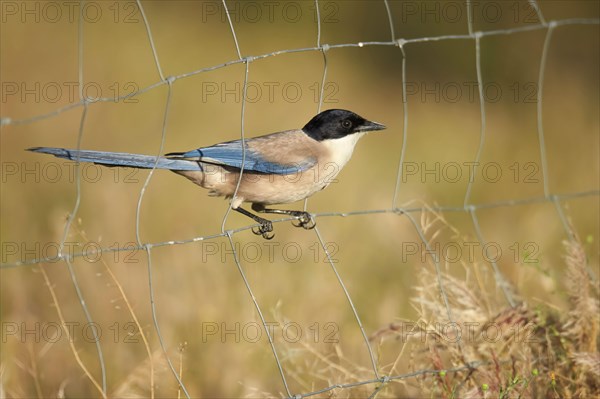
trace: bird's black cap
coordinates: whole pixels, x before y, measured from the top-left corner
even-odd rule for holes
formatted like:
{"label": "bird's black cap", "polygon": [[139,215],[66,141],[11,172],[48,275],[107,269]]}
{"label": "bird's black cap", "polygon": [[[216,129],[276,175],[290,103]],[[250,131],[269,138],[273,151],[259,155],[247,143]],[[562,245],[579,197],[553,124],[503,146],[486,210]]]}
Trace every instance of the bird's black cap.
{"label": "bird's black cap", "polygon": [[369,121],[351,111],[340,109],[332,109],[321,112],[311,119],[302,129],[308,136],[318,141],[341,138],[354,133],[382,130],[386,128],[384,125],[374,122]]}

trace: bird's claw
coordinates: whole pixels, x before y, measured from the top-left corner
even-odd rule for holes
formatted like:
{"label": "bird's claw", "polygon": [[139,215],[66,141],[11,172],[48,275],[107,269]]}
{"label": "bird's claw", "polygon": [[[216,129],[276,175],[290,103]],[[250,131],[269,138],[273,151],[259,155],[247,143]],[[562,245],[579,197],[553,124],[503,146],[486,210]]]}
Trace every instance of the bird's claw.
{"label": "bird's claw", "polygon": [[298,218],[298,223],[291,222],[296,227],[301,227],[307,230],[313,229],[316,225],[316,224],[310,213],[306,212],[298,212],[293,215],[293,216]]}
{"label": "bird's claw", "polygon": [[270,232],[264,232],[262,235],[263,238],[267,240],[269,240],[273,239],[274,235],[274,233]]}
{"label": "bird's claw", "polygon": [[270,240],[274,237],[274,233],[272,233],[273,227],[271,222],[270,221],[266,221],[262,223],[261,222],[259,227],[254,227],[252,228],[252,232],[257,235],[261,235],[264,239],[269,240]]}

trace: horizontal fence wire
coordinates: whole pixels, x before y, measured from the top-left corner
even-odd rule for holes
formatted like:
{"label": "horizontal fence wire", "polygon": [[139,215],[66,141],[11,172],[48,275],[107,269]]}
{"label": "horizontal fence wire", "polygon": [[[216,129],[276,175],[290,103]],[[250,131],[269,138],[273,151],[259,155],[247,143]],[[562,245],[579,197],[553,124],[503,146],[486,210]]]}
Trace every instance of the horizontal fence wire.
{"label": "horizontal fence wire", "polygon": [[[572,200],[590,197],[600,197],[600,190],[591,190],[565,194],[555,194],[547,198],[542,196],[522,199],[516,199],[471,205],[466,208],[458,206],[430,206],[403,208],[395,208],[360,210],[344,212],[334,212],[310,213],[314,219],[319,219],[340,217],[342,218],[381,214],[390,214],[400,216],[407,214],[428,212],[443,213],[464,213],[469,214],[473,211],[534,204],[549,203],[555,204]],[[0,269],[7,269],[30,266],[42,263],[53,263],[88,256],[93,256],[106,253],[128,252],[168,246],[184,245],[221,238],[225,238],[232,234],[249,231],[258,226],[254,224],[227,230],[223,233],[217,233],[177,240],[164,241],[124,247],[112,247],[92,248],[88,251],[84,252],[65,253],[60,255],[0,264]],[[297,219],[290,217],[272,219],[273,224],[293,221]],[[566,219],[561,218],[561,223],[565,226],[565,230],[569,230]]]}

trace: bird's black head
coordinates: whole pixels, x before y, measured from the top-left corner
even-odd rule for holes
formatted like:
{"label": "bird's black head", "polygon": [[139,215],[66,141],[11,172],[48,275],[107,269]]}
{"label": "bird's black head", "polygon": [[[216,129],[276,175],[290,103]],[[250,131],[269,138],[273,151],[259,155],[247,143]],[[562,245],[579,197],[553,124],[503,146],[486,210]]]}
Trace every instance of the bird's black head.
{"label": "bird's black head", "polygon": [[372,131],[386,129],[384,125],[374,122],[369,121],[350,111],[339,109],[332,109],[321,112],[310,120],[302,129],[308,136],[318,141],[341,138],[355,133]]}

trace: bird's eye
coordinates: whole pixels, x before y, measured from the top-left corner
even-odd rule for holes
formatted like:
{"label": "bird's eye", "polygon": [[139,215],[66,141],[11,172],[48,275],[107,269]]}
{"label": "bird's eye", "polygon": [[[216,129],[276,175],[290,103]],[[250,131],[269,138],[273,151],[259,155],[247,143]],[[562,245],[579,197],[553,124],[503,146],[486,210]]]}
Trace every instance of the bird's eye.
{"label": "bird's eye", "polygon": [[343,128],[348,129],[352,127],[352,122],[349,120],[347,119],[342,121],[342,126]]}

